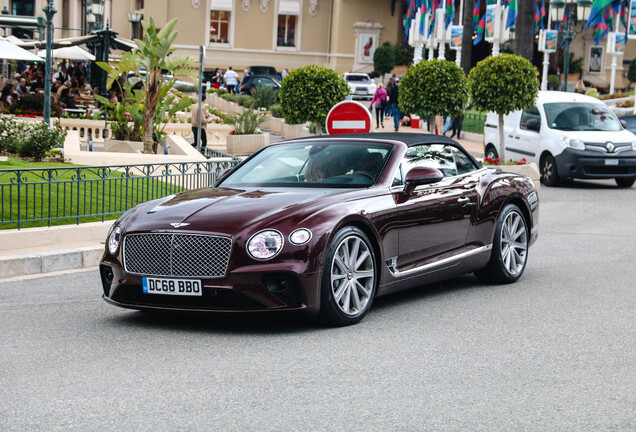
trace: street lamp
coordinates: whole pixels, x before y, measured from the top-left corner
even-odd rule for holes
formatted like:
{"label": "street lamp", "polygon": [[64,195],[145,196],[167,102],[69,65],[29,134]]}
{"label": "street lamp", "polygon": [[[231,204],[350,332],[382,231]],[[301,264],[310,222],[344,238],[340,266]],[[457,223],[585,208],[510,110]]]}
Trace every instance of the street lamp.
{"label": "street lamp", "polygon": [[53,4],[53,0],[47,0],[47,5],[42,9],[46,17],[46,51],[45,70],[44,105],[43,114],[45,123],[50,126],[51,93],[51,77],[52,55],[53,31],[53,24],[52,20],[54,15],[57,11]]}
{"label": "street lamp", "polygon": [[560,17],[564,8],[567,8],[566,13],[566,23],[565,28],[562,33],[565,47],[564,58],[564,80],[563,91],[567,91],[568,78],[570,55],[570,46],[572,42],[582,30],[574,30],[574,23],[582,21],[586,21],[589,17],[593,0],[553,0],[550,5],[552,22],[558,23]]}
{"label": "street lamp", "polygon": [[136,36],[136,31],[137,25],[141,20],[143,16],[141,13],[127,13],[128,19],[132,26],[132,35],[131,39],[135,40]]}

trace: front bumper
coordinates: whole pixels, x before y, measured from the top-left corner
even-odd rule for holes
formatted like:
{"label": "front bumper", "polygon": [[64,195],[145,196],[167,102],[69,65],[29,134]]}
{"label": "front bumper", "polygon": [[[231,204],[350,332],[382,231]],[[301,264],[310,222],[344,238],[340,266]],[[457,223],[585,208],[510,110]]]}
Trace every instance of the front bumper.
{"label": "front bumper", "polygon": [[129,274],[117,263],[102,261],[100,265],[100,274],[102,282],[104,300],[114,305],[132,309],[149,310],[240,312],[265,311],[301,311],[314,312],[318,309],[318,290],[320,274],[299,274],[283,268],[279,270],[273,269],[260,272],[248,272],[230,273],[222,278],[202,279],[202,296],[187,296],[148,294],[143,292],[142,276]]}
{"label": "front bumper", "polygon": [[594,151],[583,150],[565,149],[562,153],[556,156],[555,159],[559,176],[563,178],[596,179],[621,178],[627,178],[636,177],[636,151],[628,151],[618,154],[604,154]]}

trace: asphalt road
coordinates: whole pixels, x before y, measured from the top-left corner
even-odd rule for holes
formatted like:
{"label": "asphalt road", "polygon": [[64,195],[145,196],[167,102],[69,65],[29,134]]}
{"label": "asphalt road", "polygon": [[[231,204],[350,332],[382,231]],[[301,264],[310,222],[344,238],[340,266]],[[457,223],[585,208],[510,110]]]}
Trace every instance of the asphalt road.
{"label": "asphalt road", "polygon": [[319,431],[512,430],[547,431],[636,430],[636,270],[634,248],[636,241],[636,188],[618,190],[612,182],[584,183],[541,190],[540,238],[531,250],[525,275],[516,285],[485,286],[468,276],[376,300],[371,313],[357,326],[331,329],[291,316],[160,316],[115,308],[103,302],[96,270],[3,283],[0,287],[0,431],[52,430],[114,430]]}

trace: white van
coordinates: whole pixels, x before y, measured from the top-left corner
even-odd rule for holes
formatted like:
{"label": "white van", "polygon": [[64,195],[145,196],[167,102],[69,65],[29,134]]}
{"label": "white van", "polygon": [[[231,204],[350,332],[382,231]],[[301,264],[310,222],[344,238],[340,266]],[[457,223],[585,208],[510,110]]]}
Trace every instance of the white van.
{"label": "white van", "polygon": [[[631,187],[636,179],[636,135],[626,130],[607,105],[595,98],[574,93],[551,91],[540,91],[534,107],[521,111],[515,111],[504,117],[504,139],[507,159],[517,160],[522,158],[537,163],[540,168],[542,182],[549,186],[557,185],[561,179],[601,179],[614,178],[619,187]],[[496,158],[501,155],[498,130],[498,115],[489,112],[484,129],[484,150],[486,157]]]}

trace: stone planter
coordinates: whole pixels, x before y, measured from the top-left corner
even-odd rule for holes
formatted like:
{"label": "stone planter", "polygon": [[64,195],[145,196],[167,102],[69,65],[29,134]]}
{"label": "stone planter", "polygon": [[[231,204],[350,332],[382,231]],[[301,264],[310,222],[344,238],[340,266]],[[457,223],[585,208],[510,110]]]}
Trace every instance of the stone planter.
{"label": "stone planter", "polygon": [[234,135],[227,135],[226,140],[227,152],[233,155],[240,156],[248,156],[266,146],[269,144],[269,134],[264,133],[262,134]]}
{"label": "stone planter", "polygon": [[131,153],[143,153],[144,147],[144,142],[140,141],[134,141],[116,140],[110,139],[104,141],[104,152]]}
{"label": "stone planter", "polygon": [[271,115],[267,114],[264,121],[260,124],[261,129],[267,130],[271,130],[270,119],[271,121]]}
{"label": "stone planter", "polygon": [[269,124],[271,132],[277,134],[281,134],[282,132],[282,128],[284,123],[284,119],[275,117],[271,117],[269,121]]}

